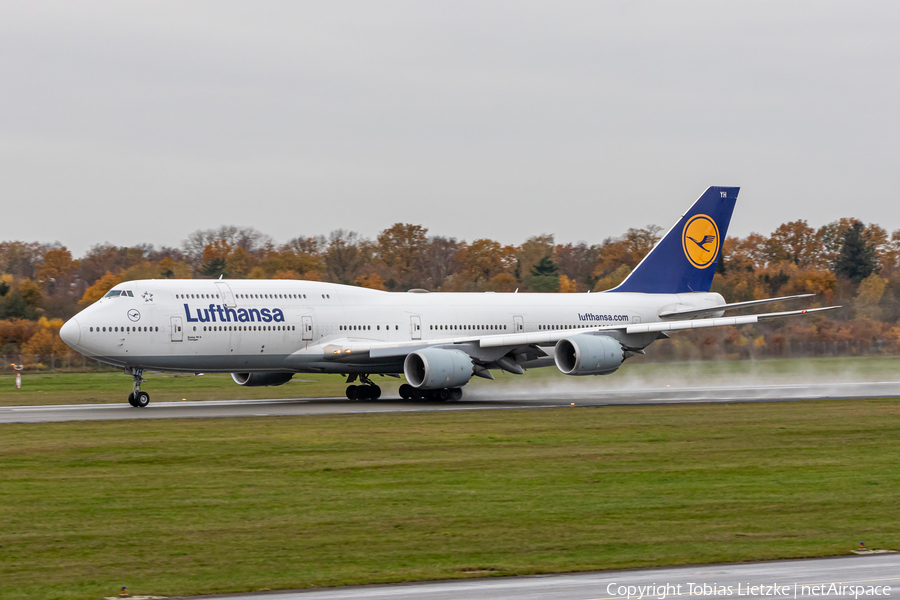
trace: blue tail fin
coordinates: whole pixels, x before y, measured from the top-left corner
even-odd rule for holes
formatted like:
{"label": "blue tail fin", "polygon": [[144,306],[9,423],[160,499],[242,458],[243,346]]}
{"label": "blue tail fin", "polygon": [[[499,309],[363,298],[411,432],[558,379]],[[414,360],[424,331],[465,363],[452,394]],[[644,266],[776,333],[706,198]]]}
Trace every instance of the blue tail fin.
{"label": "blue tail fin", "polygon": [[618,287],[608,291],[615,292],[671,293],[700,292],[709,292],[715,271],[720,249],[725,238],[737,197],[740,188],[712,186],[702,195]]}

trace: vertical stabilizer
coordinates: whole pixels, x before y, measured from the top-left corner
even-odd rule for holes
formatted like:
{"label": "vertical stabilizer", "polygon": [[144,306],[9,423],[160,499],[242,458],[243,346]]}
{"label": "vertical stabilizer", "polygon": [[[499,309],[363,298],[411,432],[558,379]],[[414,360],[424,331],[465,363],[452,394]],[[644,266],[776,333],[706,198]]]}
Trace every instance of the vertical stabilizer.
{"label": "vertical stabilizer", "polygon": [[728,187],[712,186],[704,193],[646,256],[621,284],[608,292],[676,293],[709,292],[722,245],[725,238],[739,191],[739,187]]}

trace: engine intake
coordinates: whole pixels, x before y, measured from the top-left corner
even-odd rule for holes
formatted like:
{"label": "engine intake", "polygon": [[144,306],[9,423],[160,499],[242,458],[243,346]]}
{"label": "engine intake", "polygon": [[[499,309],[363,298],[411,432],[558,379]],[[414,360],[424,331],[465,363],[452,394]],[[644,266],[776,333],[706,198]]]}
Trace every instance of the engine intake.
{"label": "engine intake", "polygon": [[249,387],[272,386],[283,385],[292,379],[294,373],[231,373],[233,379],[238,385]]}
{"label": "engine intake", "polygon": [[439,348],[428,348],[410,353],[404,361],[404,373],[409,384],[415,388],[422,389],[436,389],[460,387],[468,383],[474,372],[473,361],[469,355],[459,350]]}
{"label": "engine intake", "polygon": [[618,341],[611,337],[603,335],[579,334],[561,340],[555,345],[554,358],[557,368],[564,374],[576,376],[609,374],[618,369],[625,357],[624,350]]}

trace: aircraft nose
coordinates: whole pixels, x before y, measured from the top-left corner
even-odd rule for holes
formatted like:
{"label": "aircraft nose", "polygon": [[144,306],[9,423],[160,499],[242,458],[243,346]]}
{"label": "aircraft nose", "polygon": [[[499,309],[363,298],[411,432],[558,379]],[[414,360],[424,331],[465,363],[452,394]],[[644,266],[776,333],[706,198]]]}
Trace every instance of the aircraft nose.
{"label": "aircraft nose", "polygon": [[80,340],[81,329],[78,323],[75,319],[70,319],[64,324],[60,330],[60,336],[63,342],[74,349],[76,347]]}

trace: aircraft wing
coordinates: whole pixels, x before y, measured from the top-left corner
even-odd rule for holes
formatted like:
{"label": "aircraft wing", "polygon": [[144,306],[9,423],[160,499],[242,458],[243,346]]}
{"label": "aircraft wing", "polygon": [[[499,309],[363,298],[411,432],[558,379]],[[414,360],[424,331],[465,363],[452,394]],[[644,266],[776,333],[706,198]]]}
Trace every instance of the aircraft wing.
{"label": "aircraft wing", "polygon": [[638,334],[676,331],[703,328],[752,324],[763,321],[815,313],[840,308],[840,306],[827,307],[754,315],[658,322],[635,324],[610,325],[575,329],[492,335],[474,335],[427,340],[414,340],[407,342],[379,342],[353,339],[333,340],[324,347],[325,358],[336,360],[357,360],[363,355],[373,358],[398,358],[425,347],[474,344],[482,348],[537,346],[549,346],[571,335],[620,331],[627,334]]}

